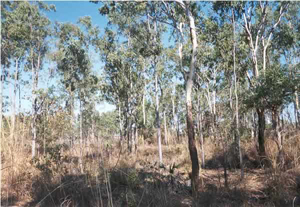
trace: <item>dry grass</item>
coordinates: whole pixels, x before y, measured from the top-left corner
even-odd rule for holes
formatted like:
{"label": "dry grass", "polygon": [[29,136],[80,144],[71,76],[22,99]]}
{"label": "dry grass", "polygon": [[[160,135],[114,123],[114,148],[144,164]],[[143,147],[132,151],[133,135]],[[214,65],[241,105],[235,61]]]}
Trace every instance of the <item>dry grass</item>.
{"label": "dry grass", "polygon": [[[49,156],[41,156],[36,162],[32,162],[30,155],[30,148],[14,144],[6,139],[2,140],[2,159],[3,167],[2,174],[1,205],[28,206],[290,206],[292,200],[300,191],[300,171],[299,162],[300,138],[299,134],[295,134],[284,141],[285,164],[279,163],[277,157],[278,151],[275,142],[269,138],[266,142],[267,159],[273,164],[266,169],[252,163],[259,163],[259,159],[255,149],[251,143],[243,143],[245,159],[245,179],[240,181],[240,170],[235,163],[231,163],[232,168],[228,171],[228,188],[224,188],[224,172],[222,162],[223,151],[211,141],[205,141],[206,160],[211,162],[210,168],[201,169],[200,176],[202,185],[197,198],[192,198],[188,174],[191,170],[191,163],[186,143],[163,146],[163,154],[164,168],[159,167],[158,160],[157,146],[153,144],[139,146],[137,152],[129,154],[124,147],[121,151],[117,142],[108,147],[99,143],[93,143],[83,152],[84,173],[80,172],[79,161],[79,146],[75,145],[73,149],[64,149],[59,159]],[[228,161],[236,162],[233,158]]]}

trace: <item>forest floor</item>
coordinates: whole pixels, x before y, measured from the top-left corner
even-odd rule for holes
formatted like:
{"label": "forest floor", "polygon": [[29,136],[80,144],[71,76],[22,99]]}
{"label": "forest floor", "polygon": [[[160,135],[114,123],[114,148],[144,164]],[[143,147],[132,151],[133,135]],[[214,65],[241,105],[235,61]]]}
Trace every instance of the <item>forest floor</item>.
{"label": "forest floor", "polygon": [[[300,167],[288,167],[287,163],[284,167],[280,167],[280,163],[276,163],[275,155],[276,147],[272,141],[266,141],[267,156],[271,164],[267,167],[260,165],[254,148],[249,145],[244,150],[244,177],[241,181],[241,172],[235,155],[230,149],[226,152],[227,166],[227,186],[225,185],[224,162],[224,149],[211,143],[206,143],[206,167],[200,170],[200,189],[197,197],[192,197],[189,175],[191,167],[187,144],[175,144],[168,146],[163,146],[163,156],[164,166],[159,166],[158,159],[157,146],[154,144],[139,146],[137,152],[130,154],[118,148],[116,144],[100,151],[98,147],[92,146],[87,151],[83,161],[84,165],[83,174],[79,169],[78,152],[67,150],[60,156],[64,158],[59,161],[41,159],[34,164],[29,160],[30,156],[18,156],[14,163],[14,167],[3,170],[2,177],[1,202],[2,206],[117,206],[197,206],[292,206],[293,198],[300,195]],[[286,160],[290,162],[296,161],[286,152]],[[9,165],[7,157],[3,161],[3,166]],[[296,204],[300,199],[296,198]]]}

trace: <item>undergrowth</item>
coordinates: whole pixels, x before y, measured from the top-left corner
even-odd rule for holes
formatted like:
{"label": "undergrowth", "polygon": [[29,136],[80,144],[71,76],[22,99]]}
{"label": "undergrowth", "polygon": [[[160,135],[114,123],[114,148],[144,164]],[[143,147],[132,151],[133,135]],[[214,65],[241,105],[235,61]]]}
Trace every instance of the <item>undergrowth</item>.
{"label": "undergrowth", "polygon": [[79,146],[75,145],[74,149],[68,149],[61,145],[51,145],[33,161],[30,157],[30,148],[19,145],[15,146],[3,143],[7,147],[2,149],[2,174],[1,205],[6,206],[12,205],[27,206],[62,206],[67,207],[75,206],[148,206],[290,206],[293,199],[300,191],[299,142],[299,134],[286,140],[284,144],[284,162],[278,159],[278,151],[275,143],[270,137],[266,142],[266,151],[270,166],[263,166],[255,148],[252,143],[243,143],[243,148],[245,175],[244,180],[240,180],[240,168],[236,159],[236,152],[229,147],[226,153],[229,166],[228,179],[228,187],[224,186],[223,157],[220,147],[209,141],[205,142],[206,157],[207,163],[206,168],[200,170],[201,186],[197,197],[191,197],[190,179],[188,175],[191,170],[188,149],[186,143],[163,146],[164,166],[159,166],[157,162],[157,147],[153,145],[139,145],[138,150],[130,154],[125,149],[119,150],[119,143],[114,143],[106,150],[99,148],[100,143],[94,143],[85,148],[83,155],[84,170],[82,174],[79,165]]}

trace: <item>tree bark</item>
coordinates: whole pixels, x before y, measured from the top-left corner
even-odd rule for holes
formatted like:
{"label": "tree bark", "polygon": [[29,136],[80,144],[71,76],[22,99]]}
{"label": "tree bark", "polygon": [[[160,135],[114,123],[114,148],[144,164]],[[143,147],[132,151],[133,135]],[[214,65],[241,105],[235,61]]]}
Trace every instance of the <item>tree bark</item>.
{"label": "tree bark", "polygon": [[217,141],[216,130],[217,130],[216,127],[216,88],[215,90],[216,86],[216,68],[214,68],[213,71],[213,84],[212,101],[212,129],[213,139],[215,142],[219,142]]}
{"label": "tree bark", "polygon": [[142,103],[143,117],[143,126],[145,129],[146,124],[146,120],[145,105],[145,91],[144,89]]}
{"label": "tree bark", "polygon": [[202,168],[205,168],[205,153],[204,146],[203,131],[202,114],[201,109],[201,105],[200,98],[198,95],[198,123],[199,127],[198,129],[200,138],[201,154]]}
{"label": "tree bark", "polygon": [[251,127],[250,125],[251,129],[251,135],[252,139],[254,142],[255,143],[256,143],[256,139],[257,133],[256,126],[255,113],[253,109],[251,111]]}
{"label": "tree bark", "polygon": [[[156,60],[157,56],[154,56],[153,65],[154,69],[155,83],[155,105],[156,123],[157,139],[158,143],[159,161],[160,165],[162,165],[163,164],[161,140],[161,133],[160,124],[159,107],[159,103],[158,84],[158,75],[157,66],[157,62]],[[155,45],[157,42],[156,36],[157,34],[157,23],[155,19],[154,22],[153,27],[154,25],[153,34],[153,41]],[[148,27],[150,32],[152,31],[150,27],[149,21],[148,23]]]}
{"label": "tree bark", "polygon": [[156,122],[157,138],[158,143],[159,159],[159,163],[161,164],[163,163],[162,158],[162,154],[161,137],[160,121],[159,112],[159,105],[158,88],[158,75],[156,70],[155,73],[155,88],[156,104],[155,110],[156,118]]}
{"label": "tree bark", "polygon": [[175,103],[176,91],[176,87],[174,84],[174,95],[172,99],[172,106],[173,120],[174,124],[173,122],[175,135],[176,133],[177,142],[179,142],[179,123],[177,114],[175,108]]}
{"label": "tree bark", "polygon": [[188,136],[189,150],[192,163],[192,175],[191,173],[192,186],[193,194],[197,194],[199,183],[198,177],[199,175],[199,163],[197,150],[195,140],[194,127],[192,111],[192,103],[191,96],[193,83],[191,79],[190,78],[186,84],[186,99],[187,117],[186,115],[187,123],[187,130]]}
{"label": "tree bark", "polygon": [[194,126],[192,110],[193,109],[192,102],[192,97],[193,81],[195,72],[195,68],[197,48],[198,47],[196,30],[195,25],[194,18],[191,12],[188,7],[185,3],[185,7],[186,13],[189,19],[190,36],[192,41],[192,46],[191,57],[190,68],[187,81],[186,82],[186,105],[187,117],[186,115],[187,123],[187,127],[189,147],[189,150],[192,163],[192,172],[191,176],[192,186],[192,191],[195,196],[197,195],[199,186],[199,163],[197,149],[195,141]]}
{"label": "tree bark", "polygon": [[15,139],[15,133],[16,117],[16,99],[17,93],[16,95],[17,91],[18,74],[19,62],[19,58],[17,58],[15,62],[15,66],[14,83],[13,93],[12,104],[12,131],[11,129],[12,138],[15,142],[16,143],[17,143]]}
{"label": "tree bark", "polygon": [[80,99],[79,103],[80,101],[80,125],[79,123],[80,131],[80,150],[79,165],[81,173],[83,173],[83,115],[82,106],[82,102]]}
{"label": "tree bark", "polygon": [[146,128],[146,120],[145,105],[145,87],[144,89],[142,103],[143,117],[143,121],[142,134],[142,138],[141,136],[142,140],[142,144],[144,145],[145,138],[145,134],[144,132]]}
{"label": "tree bark", "polygon": [[[2,141],[2,124],[3,120],[2,117],[3,115],[2,116],[3,100],[3,89],[4,75],[3,70],[4,72],[4,68],[5,67],[1,66],[0,73],[0,138]],[[0,180],[2,180],[1,178]]]}
{"label": "tree bark", "polygon": [[139,139],[139,135],[137,126],[136,125],[135,132],[136,141],[135,144],[135,152],[137,152]]}
{"label": "tree bark", "polygon": [[[40,57],[41,59],[40,53],[38,56],[37,65],[34,65],[34,61],[33,59],[31,60],[32,72],[32,120],[31,124],[32,134],[32,157],[33,159],[36,155],[36,148],[37,130],[37,122],[36,124],[37,118],[38,107],[37,104],[37,94],[38,81],[40,65]],[[33,51],[32,52],[33,54]]]}
{"label": "tree bark", "polygon": [[300,128],[300,116],[299,103],[299,99],[297,91],[297,89],[294,94],[294,105],[295,115],[296,125],[299,130]]}
{"label": "tree bark", "polygon": [[119,118],[119,126],[120,140],[121,141],[123,136],[122,135],[123,131],[122,124],[121,109],[121,103],[118,99],[118,104],[119,104],[118,108]]}
{"label": "tree bark", "polygon": [[258,133],[259,155],[263,157],[266,155],[265,152],[264,140],[265,124],[265,118],[264,109],[255,109],[257,110],[258,118]]}
{"label": "tree bark", "polygon": [[237,88],[238,90],[238,84],[236,70],[236,53],[235,34],[235,16],[233,8],[232,10],[232,14],[233,32],[233,60],[234,78],[234,83],[235,91],[234,89],[235,99],[235,113],[236,127],[235,129],[236,139],[238,147],[240,164],[241,172],[241,179],[245,178],[244,177],[243,159],[242,152],[240,144],[240,140],[239,121],[239,104]]}
{"label": "tree bark", "polygon": [[282,149],[282,138],[279,124],[280,118],[279,120],[278,110],[277,108],[273,108],[272,111],[272,126],[274,133],[275,131],[275,136],[277,140],[276,141],[278,148],[279,151],[283,150]]}
{"label": "tree bark", "polygon": [[132,132],[132,144],[133,152],[136,152],[137,148],[137,144],[136,129],[136,124],[135,122]]}
{"label": "tree bark", "polygon": [[164,139],[166,145],[168,145],[169,144],[168,137],[167,125],[165,111],[164,112],[164,137],[165,141]]}

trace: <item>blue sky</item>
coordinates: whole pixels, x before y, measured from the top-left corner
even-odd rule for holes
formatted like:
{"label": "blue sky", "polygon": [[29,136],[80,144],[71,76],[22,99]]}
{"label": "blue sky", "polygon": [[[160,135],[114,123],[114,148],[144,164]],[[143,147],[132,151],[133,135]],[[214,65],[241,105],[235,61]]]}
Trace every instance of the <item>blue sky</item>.
{"label": "blue sky", "polygon": [[97,4],[96,4],[89,2],[84,2],[64,1],[49,1],[46,3],[56,5],[56,12],[47,12],[47,15],[53,23],[55,21],[63,22],[67,22],[76,23],[79,18],[80,17],[87,16],[91,16],[93,24],[97,25],[101,28],[104,29],[107,23],[107,19],[101,15],[99,13],[98,9],[101,5],[101,3]]}
{"label": "blue sky", "polygon": [[[99,14],[98,8],[101,7],[101,3],[96,4],[86,1],[77,2],[75,1],[48,1],[45,3],[55,5],[56,9],[56,12],[45,12],[45,15],[50,19],[52,23],[56,22],[68,22],[76,24],[80,17],[87,16],[91,16],[93,25],[100,27],[100,32],[103,32],[107,24],[107,18]],[[54,79],[49,81],[49,67],[53,67],[53,65],[46,61],[43,68],[40,73],[39,86],[41,88],[45,88],[57,84],[57,80]],[[31,89],[30,85],[21,88],[22,102],[22,107],[21,111],[26,112],[31,112],[31,99],[30,101],[31,93]],[[93,70],[100,74],[103,63],[99,59],[99,55],[94,53],[92,57],[93,65]],[[97,110],[101,112],[113,110],[115,107],[107,103],[104,103],[97,106]],[[11,84],[8,86],[4,86],[4,95],[10,97],[9,95],[12,91]],[[23,73],[22,78],[23,80],[30,81],[30,73]],[[8,115],[10,112],[10,108],[9,106],[7,113]],[[17,95],[17,104],[19,101]],[[6,101],[10,102],[10,98]]]}
{"label": "blue sky", "polygon": [[[89,16],[91,17],[93,25],[100,27],[100,32],[102,33],[108,22],[106,18],[99,13],[98,9],[101,5],[101,3],[96,4],[89,2],[82,2],[84,1],[79,2],[71,1],[49,1],[46,3],[55,5],[56,9],[56,12],[47,12],[46,14],[53,24],[55,21],[60,22],[68,22],[76,24],[80,17]],[[115,107],[107,103],[104,103],[97,106],[97,110],[101,112],[113,110]],[[103,64],[97,57],[93,57],[93,70],[100,72],[101,68]]]}
{"label": "blue sky", "polygon": [[[106,17],[101,15],[100,14],[98,9],[101,7],[102,3],[95,4],[87,1],[48,1],[45,3],[55,5],[56,8],[56,12],[47,12],[45,13],[52,23],[56,22],[68,22],[76,24],[80,17],[86,16],[90,16],[92,20],[93,25],[99,27],[102,34],[108,22]],[[99,59],[99,55],[96,54],[92,57],[93,61],[93,70],[99,72],[101,71],[101,67],[103,64]],[[113,110],[115,107],[109,104],[105,103],[96,107],[100,111],[104,111]],[[24,110],[29,111],[31,106],[31,100],[23,100],[22,107],[27,108]],[[31,88],[29,87],[27,88],[23,88],[22,93],[28,93],[29,97]],[[167,44],[174,44],[173,40],[167,41],[168,35],[164,41]],[[43,75],[47,74],[47,69],[49,65],[45,64],[44,70],[43,71]],[[11,89],[6,87],[5,95],[8,95],[11,91]],[[39,86],[46,86],[46,84],[41,81]],[[47,81],[47,76],[41,78],[41,80],[44,79]],[[207,12],[210,10],[204,10]],[[54,82],[51,84],[55,84]]]}

